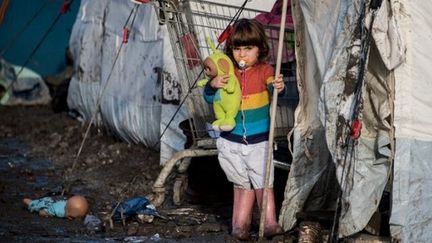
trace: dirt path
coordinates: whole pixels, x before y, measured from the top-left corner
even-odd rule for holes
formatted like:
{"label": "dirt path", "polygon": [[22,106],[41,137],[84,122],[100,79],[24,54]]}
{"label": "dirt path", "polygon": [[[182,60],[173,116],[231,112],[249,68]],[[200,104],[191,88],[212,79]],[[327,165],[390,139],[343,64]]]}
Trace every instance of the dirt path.
{"label": "dirt path", "polygon": [[[186,203],[180,207],[174,206],[169,194],[165,203],[158,210],[166,219],[157,218],[151,223],[139,223],[134,219],[128,220],[124,225],[120,222],[115,222],[113,228],[105,227],[102,231],[94,233],[87,230],[82,219],[72,221],[56,218],[42,218],[27,211],[21,203],[24,197],[35,198],[50,195],[60,194],[65,184],[64,172],[72,166],[85,130],[80,122],[70,117],[65,113],[53,113],[49,107],[0,107],[0,209],[0,240],[7,242],[26,242],[30,241],[43,242],[108,242],[128,241],[133,242],[157,241],[168,242],[220,242],[233,241],[229,234],[231,208],[230,185],[222,180],[221,171],[217,171],[217,164],[208,158],[204,167],[194,161],[188,170],[211,174],[220,179],[208,178],[204,179],[190,173],[190,191],[195,191],[196,197],[190,197]],[[101,218],[104,213],[111,212],[113,204],[132,197],[149,195],[153,184],[160,171],[158,152],[150,150],[140,145],[130,145],[117,140],[101,131],[93,128],[70,178],[71,185],[68,195],[81,194],[90,201],[90,213]],[[280,236],[271,241],[278,242],[291,242],[291,236]]]}

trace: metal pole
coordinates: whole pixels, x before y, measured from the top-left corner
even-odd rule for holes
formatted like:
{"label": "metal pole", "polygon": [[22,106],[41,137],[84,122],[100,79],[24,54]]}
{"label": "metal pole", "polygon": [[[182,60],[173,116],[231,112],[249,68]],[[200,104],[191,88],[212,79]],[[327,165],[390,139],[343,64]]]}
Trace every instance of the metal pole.
{"label": "metal pole", "polygon": [[[262,238],[264,234],[264,228],[266,216],[267,203],[269,180],[271,168],[271,164],[273,152],[273,148],[274,132],[278,93],[276,89],[273,89],[273,94],[271,104],[270,126],[268,146],[268,150],[266,164],[265,185],[263,193],[261,212],[259,230],[259,237]],[[287,10],[287,6],[288,0],[283,0],[281,22],[280,27],[277,57],[275,79],[280,75],[282,55],[282,51],[285,31],[286,16]]]}

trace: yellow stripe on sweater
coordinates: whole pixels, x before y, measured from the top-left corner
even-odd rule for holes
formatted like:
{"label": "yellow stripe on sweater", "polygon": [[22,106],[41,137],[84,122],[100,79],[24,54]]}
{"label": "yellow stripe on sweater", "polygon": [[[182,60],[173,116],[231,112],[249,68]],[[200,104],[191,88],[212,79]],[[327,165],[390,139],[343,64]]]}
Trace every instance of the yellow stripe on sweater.
{"label": "yellow stripe on sweater", "polygon": [[271,83],[273,83],[271,82],[275,79],[274,76],[270,76],[266,81],[266,83],[267,85]]}
{"label": "yellow stripe on sweater", "polygon": [[267,90],[264,91],[256,94],[248,95],[242,99],[242,101],[241,108],[245,110],[259,108],[269,104],[269,95]]}

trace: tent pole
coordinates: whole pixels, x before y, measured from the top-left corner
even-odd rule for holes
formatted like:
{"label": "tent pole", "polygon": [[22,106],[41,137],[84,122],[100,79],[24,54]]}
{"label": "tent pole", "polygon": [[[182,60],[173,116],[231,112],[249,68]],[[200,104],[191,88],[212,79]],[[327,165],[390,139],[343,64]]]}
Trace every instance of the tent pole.
{"label": "tent pole", "polygon": [[[277,104],[278,93],[276,89],[273,89],[273,93],[272,98],[270,112],[271,110],[270,121],[270,127],[268,145],[268,150],[266,164],[265,183],[262,200],[261,214],[260,218],[259,231],[259,237],[263,239],[264,233],[264,227],[266,219],[266,215],[268,200],[268,194],[269,180],[271,168],[271,164],[273,152],[273,146],[274,134],[275,120]],[[276,68],[275,79],[280,75],[281,68],[282,52],[285,29],[288,0],[283,0],[281,20],[279,35],[278,49],[277,56]]]}

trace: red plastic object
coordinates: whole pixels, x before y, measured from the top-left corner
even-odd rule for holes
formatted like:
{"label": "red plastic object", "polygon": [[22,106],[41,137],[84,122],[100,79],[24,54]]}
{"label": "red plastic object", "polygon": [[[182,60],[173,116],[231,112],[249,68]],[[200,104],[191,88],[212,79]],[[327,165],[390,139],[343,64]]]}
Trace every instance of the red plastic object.
{"label": "red plastic object", "polygon": [[354,120],[352,124],[352,129],[351,138],[355,140],[359,138],[362,125],[361,121],[359,120]]}
{"label": "red plastic object", "polygon": [[62,5],[60,9],[61,16],[62,15],[63,15],[70,10],[70,8],[71,2],[68,0],[64,0]]}
{"label": "red plastic object", "polygon": [[149,0],[130,0],[133,2],[137,4],[149,3],[151,1]]}
{"label": "red plastic object", "polygon": [[180,41],[183,48],[183,52],[186,54],[188,68],[190,69],[197,65],[201,63],[198,53],[197,46],[195,38],[192,34],[188,33],[180,37]]}
{"label": "red plastic object", "polygon": [[123,43],[128,43],[129,33],[129,29],[126,27],[124,27],[123,30]]}
{"label": "red plastic object", "polygon": [[231,25],[229,25],[220,35],[218,38],[218,43],[220,44],[224,42],[229,36],[233,31],[233,26]]}

